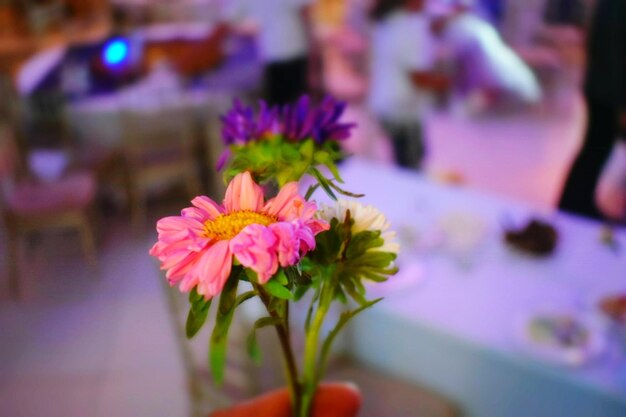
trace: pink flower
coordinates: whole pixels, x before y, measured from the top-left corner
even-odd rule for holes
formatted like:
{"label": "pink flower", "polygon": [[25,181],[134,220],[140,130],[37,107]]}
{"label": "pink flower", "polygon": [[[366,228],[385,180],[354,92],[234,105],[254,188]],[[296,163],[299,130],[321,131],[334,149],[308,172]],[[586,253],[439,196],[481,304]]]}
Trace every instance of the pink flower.
{"label": "pink flower", "polygon": [[194,288],[208,299],[220,293],[231,272],[233,257],[242,265],[256,272],[259,282],[264,285],[280,268],[295,265],[305,253],[315,248],[315,235],[329,228],[327,222],[313,218],[317,210],[315,203],[306,201],[299,195],[297,183],[293,182],[285,185],[274,199],[265,202],[262,188],[252,180],[250,173],[246,172],[236,176],[229,184],[222,207],[204,195],[197,197],[192,201],[193,206],[182,210],[181,216],[167,217],[157,222],[158,240],[149,253],[159,259],[162,269],[167,271],[166,276],[171,285],[180,284],[180,290],[187,292]]}

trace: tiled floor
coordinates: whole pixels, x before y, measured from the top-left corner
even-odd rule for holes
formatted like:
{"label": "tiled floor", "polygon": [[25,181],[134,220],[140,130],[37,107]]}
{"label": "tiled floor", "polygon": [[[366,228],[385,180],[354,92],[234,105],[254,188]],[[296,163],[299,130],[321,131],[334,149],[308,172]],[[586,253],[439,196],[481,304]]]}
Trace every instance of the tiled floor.
{"label": "tiled floor", "polygon": [[134,416],[145,415],[164,416],[185,415],[187,409],[183,375],[166,308],[163,301],[156,267],[147,255],[148,239],[134,240],[123,227],[112,224],[101,247],[100,270],[98,276],[82,261],[78,243],[68,235],[45,235],[32,245],[22,245],[28,254],[22,261],[24,298],[19,301],[9,301],[5,295],[0,303],[0,326],[3,335],[0,350],[0,416]]}
{"label": "tiled floor", "polygon": [[[9,300],[5,290],[4,256],[0,262],[0,416],[14,417],[151,416],[182,416],[188,413],[183,370],[176,346],[156,266],[147,253],[154,235],[150,233],[141,238],[132,237],[122,216],[104,221],[99,273],[95,274],[83,261],[78,242],[73,235],[59,234],[39,236],[23,245],[23,300]],[[553,207],[566,168],[578,144],[583,120],[582,104],[576,95],[570,94],[560,106],[553,107],[550,112],[537,112],[514,116],[473,119],[457,119],[444,115],[435,116],[427,124],[427,139],[430,151],[429,171],[453,171],[459,173],[468,185],[536,203],[538,207]],[[437,415],[423,411],[407,414],[415,400],[415,388],[394,380],[365,375],[361,378],[368,397],[383,387],[397,386],[403,397],[381,397],[383,401],[369,404],[362,417],[376,416],[392,402],[399,415]],[[383,136],[361,108],[353,105],[348,116],[361,124],[354,139],[347,144],[354,153],[389,162],[391,156]],[[4,254],[4,239],[0,239],[0,253]]]}

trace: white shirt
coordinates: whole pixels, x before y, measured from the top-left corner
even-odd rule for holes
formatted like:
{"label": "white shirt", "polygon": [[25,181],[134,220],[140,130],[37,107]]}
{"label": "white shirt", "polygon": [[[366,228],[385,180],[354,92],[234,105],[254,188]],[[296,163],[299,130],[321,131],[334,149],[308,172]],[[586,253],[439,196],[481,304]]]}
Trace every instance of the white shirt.
{"label": "white shirt", "polygon": [[304,7],[310,4],[312,0],[226,0],[225,18],[230,21],[236,21],[248,17],[257,23],[259,27],[258,42],[259,49],[262,59],[266,62],[284,61],[304,56],[308,54],[308,39],[301,13]]}
{"label": "white shirt", "polygon": [[377,116],[394,121],[418,121],[423,117],[429,106],[432,97],[429,92],[421,90],[412,83],[411,73],[421,71],[431,71],[434,60],[434,44],[430,29],[430,22],[424,14],[397,11],[388,16],[374,27],[372,38],[372,55],[369,100],[370,107]]}
{"label": "white shirt", "polygon": [[517,55],[512,49],[505,44],[495,29],[486,21],[470,13],[465,13],[452,20],[448,25],[445,34],[445,40],[452,48],[454,53],[461,61],[470,84],[469,89],[481,89],[488,88],[506,92],[528,102],[537,102],[541,97],[541,89],[534,75],[530,69]]}

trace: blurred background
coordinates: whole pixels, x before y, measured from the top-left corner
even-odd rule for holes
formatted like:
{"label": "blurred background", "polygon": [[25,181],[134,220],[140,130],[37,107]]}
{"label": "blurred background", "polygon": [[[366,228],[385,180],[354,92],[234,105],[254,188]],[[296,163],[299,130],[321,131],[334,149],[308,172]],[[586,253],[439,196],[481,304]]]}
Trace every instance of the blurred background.
{"label": "blurred background", "polygon": [[0,416],[205,416],[211,410],[283,384],[272,332],[261,333],[266,362],[258,368],[245,357],[245,339],[259,307],[252,304],[238,317],[231,336],[229,380],[222,392],[212,385],[206,365],[207,332],[188,343],[184,338],[186,300],[171,290],[148,251],[156,239],[155,220],[176,213],[199,193],[219,200],[225,187],[215,166],[223,150],[219,118],[236,98],[253,105],[262,99],[278,106],[306,94],[318,101],[328,94],[348,103],[344,119],[359,125],[341,146],[349,156],[341,166],[348,185],[387,213],[402,245],[399,276],[372,292],[387,297],[380,307],[359,317],[337,350],[328,378],[356,381],[365,396],[362,416],[626,416],[626,230],[626,146],[621,139],[626,129],[626,3],[620,0],[0,0],[0,342]]}

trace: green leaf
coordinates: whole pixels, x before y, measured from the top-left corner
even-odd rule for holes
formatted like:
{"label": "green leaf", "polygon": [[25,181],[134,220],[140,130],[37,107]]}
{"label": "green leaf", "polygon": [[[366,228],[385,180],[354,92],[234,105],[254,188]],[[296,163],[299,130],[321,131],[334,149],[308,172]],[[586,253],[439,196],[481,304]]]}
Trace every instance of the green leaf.
{"label": "green leaf", "polygon": [[321,290],[318,287],[315,292],[311,300],[311,302],[308,309],[307,314],[305,321],[305,331],[308,333],[312,316],[314,310],[314,306],[316,302],[319,298]]}
{"label": "green leaf", "polygon": [[226,359],[227,343],[228,332],[231,324],[236,307],[237,295],[238,277],[232,275],[227,281],[221,294],[217,313],[215,326],[210,341],[210,365],[215,382],[219,385],[223,382]]}
{"label": "green leaf", "polygon": [[298,286],[310,286],[312,282],[312,277],[310,273],[306,272],[298,275],[294,282]]}
{"label": "green leaf", "polygon": [[307,161],[310,161],[313,157],[315,144],[313,140],[312,139],[308,139],[301,142],[300,153]]}
{"label": "green leaf", "polygon": [[[330,229],[320,233],[315,237],[316,241],[316,249],[308,255],[302,262],[302,269],[308,271],[312,270],[314,266],[334,264],[335,263],[341,249],[343,241],[343,230],[337,219],[332,219],[330,225]],[[306,263],[309,259],[313,260],[313,265]]]}
{"label": "green leaf", "polygon": [[338,186],[331,181],[328,181],[329,185],[336,191],[341,194],[345,196],[356,198],[361,198],[365,196],[365,194],[363,194],[353,193],[343,189]]}
{"label": "green leaf", "polygon": [[239,295],[236,300],[236,305],[237,307],[246,301],[252,298],[257,295],[256,291],[249,291]]}
{"label": "green leaf", "polygon": [[272,279],[266,283],[263,287],[269,294],[280,299],[287,300],[293,300],[293,295],[290,290],[282,285],[275,279]]}
{"label": "green leaf", "polygon": [[359,266],[362,267],[386,268],[396,259],[397,255],[393,253],[389,252],[385,252],[369,251],[365,255],[358,258]]}
{"label": "green leaf", "polygon": [[284,317],[288,301],[277,297],[270,297],[269,307],[269,311],[272,311],[279,315],[280,317]]}
{"label": "green leaf", "polygon": [[334,328],[329,333],[322,346],[320,353],[320,358],[318,364],[318,369],[316,377],[316,381],[319,381],[321,375],[324,375],[326,371],[326,366],[328,361],[328,357],[333,341],[346,324],[354,317],[363,311],[373,306],[382,300],[384,298],[380,298],[373,300],[366,303],[354,310],[345,312],[341,314],[340,318]]}
{"label": "green leaf", "polygon": [[340,175],[339,171],[333,159],[335,159],[329,155],[323,163],[329,170],[332,174],[335,180],[339,182],[339,183],[343,183],[344,182]]}
{"label": "green leaf", "polygon": [[281,285],[285,286],[289,284],[289,281],[285,273],[285,271],[281,267],[272,279],[276,281]]}
{"label": "green leaf", "polygon": [[308,189],[305,195],[305,200],[308,201],[309,201],[315,191],[319,188],[320,184],[318,182],[317,184],[311,185]]}
{"label": "green leaf", "polygon": [[349,245],[346,251],[346,257],[350,259],[363,255],[367,250],[379,247],[384,244],[384,239],[381,238],[381,231],[371,231],[365,230],[353,235]]}
{"label": "green leaf", "polygon": [[363,305],[367,303],[367,301],[363,295],[359,290],[357,286],[358,279],[352,279],[350,276],[345,279],[341,279],[341,285],[346,292],[360,305]]}
{"label": "green leaf", "polygon": [[188,314],[185,327],[186,337],[190,339],[195,336],[204,324],[207,318],[211,303],[211,299],[207,301],[203,300],[203,303],[199,302],[194,302],[191,307]]}
{"label": "green leaf", "polygon": [[197,287],[194,287],[189,294],[189,301],[191,305],[199,301],[203,301],[205,297],[197,292]]}
{"label": "green leaf", "polygon": [[310,284],[305,284],[307,285],[301,285],[297,286],[294,292],[294,301],[299,301],[307,292],[311,286]]}
{"label": "green leaf", "polygon": [[245,276],[247,277],[248,281],[252,283],[256,283],[258,282],[258,278],[256,272],[248,268],[245,268],[244,271]]}
{"label": "green leaf", "polygon": [[362,270],[364,271],[359,271],[354,274],[357,275],[364,277],[363,278],[379,283],[388,281],[388,278],[387,276],[374,273],[368,270]]}
{"label": "green leaf", "polygon": [[254,325],[246,340],[247,350],[249,355],[255,363],[259,364],[262,359],[262,354],[257,342],[256,335],[256,330],[265,327],[280,324],[280,319],[276,317],[264,317],[257,320]]}
{"label": "green leaf", "polygon": [[348,300],[345,294],[339,285],[335,289],[335,298],[339,300],[342,304],[346,304]]}
{"label": "green leaf", "polygon": [[287,279],[287,283],[295,285],[299,285],[303,283],[307,283],[307,282],[306,278],[301,275],[301,273],[297,267],[292,266],[284,269]]}
{"label": "green leaf", "polygon": [[328,181],[318,169],[312,166],[311,165],[310,170],[311,174],[314,176],[320,185],[331,199],[337,202],[337,198],[330,186]]}

